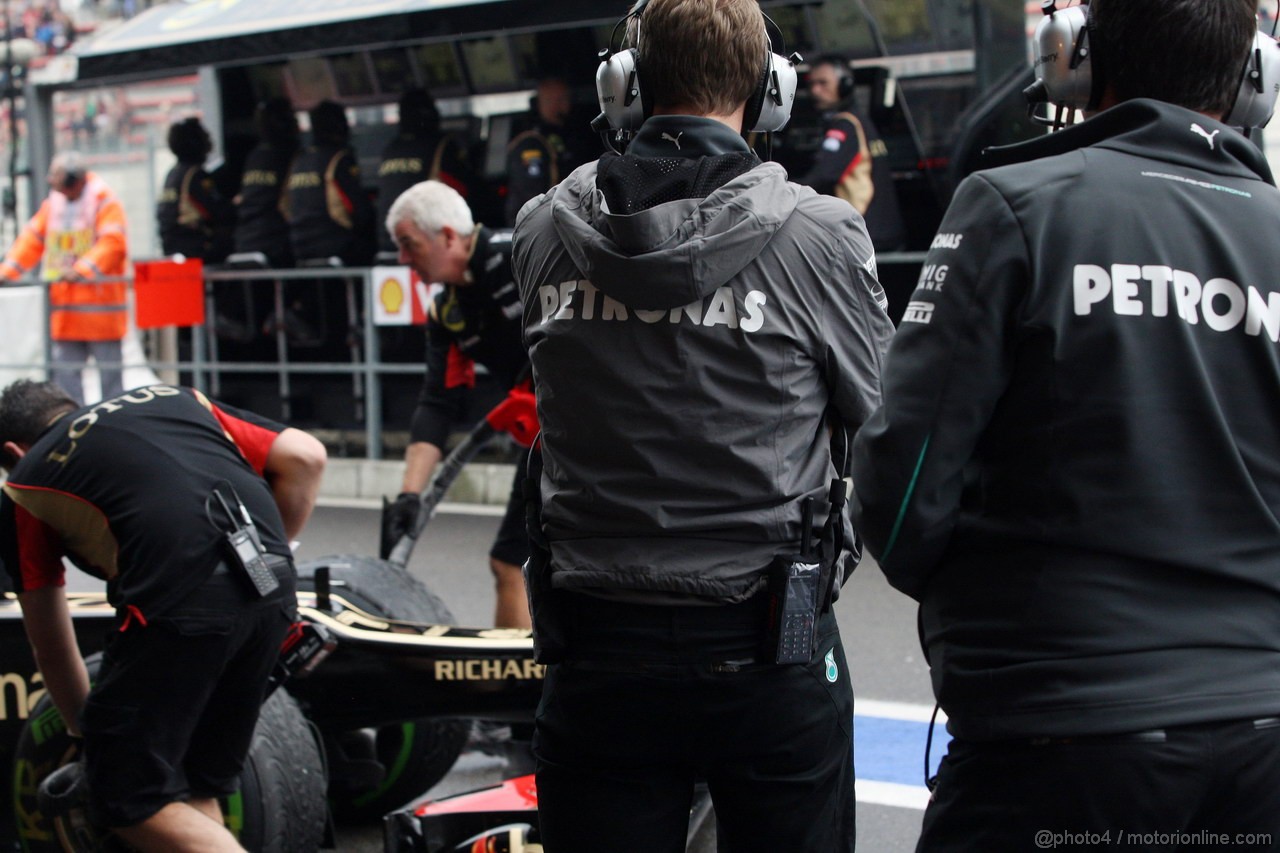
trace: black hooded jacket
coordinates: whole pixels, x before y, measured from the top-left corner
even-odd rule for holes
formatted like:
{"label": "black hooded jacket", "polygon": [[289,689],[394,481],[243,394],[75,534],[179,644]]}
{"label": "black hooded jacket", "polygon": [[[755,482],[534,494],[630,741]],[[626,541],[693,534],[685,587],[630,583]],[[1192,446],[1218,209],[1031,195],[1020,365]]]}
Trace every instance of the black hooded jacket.
{"label": "black hooded jacket", "polygon": [[1052,136],[1001,153],[1012,164],[977,173],[963,182],[940,228],[887,359],[883,406],[855,439],[853,475],[857,526],[892,584],[921,601],[921,627],[937,695],[956,736],[973,739],[1119,732],[1280,713],[1280,282],[1280,245],[1268,234],[1280,220],[1280,196],[1259,150],[1234,130],[1192,111],[1155,101],[1135,99]]}

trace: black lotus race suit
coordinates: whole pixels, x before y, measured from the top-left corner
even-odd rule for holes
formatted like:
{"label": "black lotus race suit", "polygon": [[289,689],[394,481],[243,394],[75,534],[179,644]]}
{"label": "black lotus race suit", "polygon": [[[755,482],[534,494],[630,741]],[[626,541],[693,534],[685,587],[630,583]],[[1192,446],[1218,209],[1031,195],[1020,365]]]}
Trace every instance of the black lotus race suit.
{"label": "black lotus race suit", "polygon": [[470,166],[466,149],[461,138],[451,133],[430,133],[422,135],[404,130],[383,149],[377,175],[377,212],[375,222],[378,238],[378,249],[382,252],[396,252],[397,248],[386,228],[386,219],[392,205],[403,192],[421,181],[438,180],[450,186],[466,199],[470,197],[471,186],[475,179]]}
{"label": "black lotus race suit", "polygon": [[[109,633],[101,668],[83,706],[82,723],[91,820],[103,827],[133,826],[174,801],[226,795],[236,788],[270,672],[295,613],[294,572],[283,523],[264,473],[271,447],[283,426],[210,401],[196,390],[156,384],[73,411],[52,423],[13,469],[0,497],[0,560],[19,594],[64,584],[63,556],[106,582],[108,599],[117,609],[117,629]],[[256,591],[233,564],[226,534],[234,524],[212,494],[218,490],[238,514],[241,501],[256,529],[275,588]]]}
{"label": "black lotus race suit", "polygon": [[[426,374],[411,424],[410,441],[430,443],[444,449],[451,428],[463,414],[469,391],[476,383],[475,364],[482,364],[498,387],[509,390],[524,373],[529,360],[520,338],[521,303],[511,268],[511,232],[479,226],[467,272],[470,284],[442,286],[428,308]],[[489,555],[497,560],[519,567],[529,554],[520,489],[524,464],[518,464],[506,513]],[[401,496],[384,517],[382,548],[385,555],[408,529],[418,510],[417,498],[406,494]]]}
{"label": "black lotus race suit", "polygon": [[223,260],[230,251],[235,212],[229,200],[221,195],[213,179],[201,164],[179,162],[167,175],[157,206],[157,219],[163,251],[167,255],[179,254],[213,263]]}

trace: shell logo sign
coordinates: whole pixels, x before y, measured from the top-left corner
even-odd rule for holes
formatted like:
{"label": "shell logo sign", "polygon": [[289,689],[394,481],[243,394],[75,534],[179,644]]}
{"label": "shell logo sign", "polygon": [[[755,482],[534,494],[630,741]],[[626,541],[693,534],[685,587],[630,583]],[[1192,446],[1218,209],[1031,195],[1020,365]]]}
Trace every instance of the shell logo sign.
{"label": "shell logo sign", "polygon": [[405,300],[405,291],[399,279],[394,277],[390,277],[382,282],[379,294],[379,298],[383,308],[388,315],[399,315]]}
{"label": "shell logo sign", "polygon": [[381,326],[423,325],[426,318],[425,306],[429,304],[433,289],[424,283],[406,266],[373,267],[371,279],[374,292],[372,301],[374,325]]}

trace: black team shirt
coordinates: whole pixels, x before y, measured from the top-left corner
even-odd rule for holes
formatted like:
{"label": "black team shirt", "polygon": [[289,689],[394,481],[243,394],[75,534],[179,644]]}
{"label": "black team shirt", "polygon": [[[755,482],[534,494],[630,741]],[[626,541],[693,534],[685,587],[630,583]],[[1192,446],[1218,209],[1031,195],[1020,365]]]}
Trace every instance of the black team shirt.
{"label": "black team shirt", "polygon": [[158,615],[202,584],[227,552],[223,532],[228,525],[216,501],[205,503],[218,483],[230,484],[247,507],[268,552],[286,557],[290,553],[280,516],[263,473],[269,449],[283,425],[211,401],[193,389],[155,384],[75,411],[53,422],[11,472],[0,496],[0,559],[17,592],[64,584],[63,555],[87,572],[107,581],[108,600],[118,609],[137,609],[146,618]]}

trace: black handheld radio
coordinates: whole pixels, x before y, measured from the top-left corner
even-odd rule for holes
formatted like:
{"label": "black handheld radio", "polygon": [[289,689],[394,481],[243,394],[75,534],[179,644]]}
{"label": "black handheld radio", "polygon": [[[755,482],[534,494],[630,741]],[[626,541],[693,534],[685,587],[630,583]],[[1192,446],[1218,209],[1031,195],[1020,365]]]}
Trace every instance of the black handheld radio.
{"label": "black handheld radio", "polygon": [[261,598],[277,590],[280,584],[272,570],[256,527],[246,507],[232,488],[231,495],[239,512],[235,512],[218,487],[214,487],[213,493],[230,523],[230,529],[223,532],[230,549],[229,560],[250,583]]}
{"label": "black handheld radio", "polygon": [[779,664],[806,663],[813,653],[816,621],[822,598],[822,562],[815,549],[812,536],[813,509],[811,497],[802,501],[802,534],[800,554],[776,557],[769,573],[771,648],[775,662]]}

